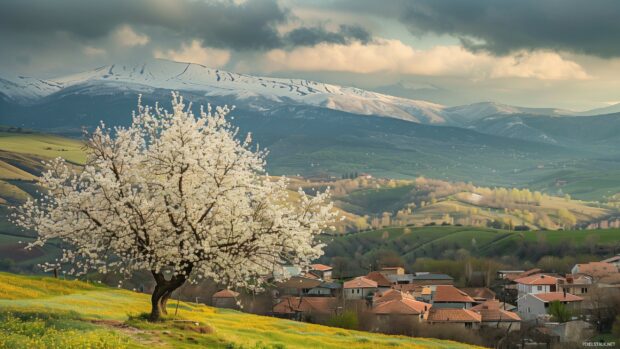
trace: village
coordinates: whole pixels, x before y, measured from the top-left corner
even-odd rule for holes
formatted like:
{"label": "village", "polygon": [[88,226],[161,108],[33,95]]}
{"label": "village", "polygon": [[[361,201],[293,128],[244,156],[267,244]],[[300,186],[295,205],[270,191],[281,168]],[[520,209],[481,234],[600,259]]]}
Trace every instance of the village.
{"label": "village", "polygon": [[[402,267],[387,266],[347,280],[332,279],[332,266],[314,263],[308,271],[289,267],[290,278],[283,282],[277,283],[268,295],[272,307],[261,310],[267,315],[301,321],[356,328],[376,332],[417,336],[431,336],[448,332],[466,342],[469,334],[487,338],[486,344],[495,343],[497,347],[510,347],[511,343],[520,343],[520,347],[581,342],[585,338],[591,338],[603,327],[613,322],[620,305],[620,254],[605,260],[574,265],[570,274],[561,275],[536,268],[529,270],[499,270],[491,287],[457,287],[450,275],[427,271],[408,272]],[[239,293],[225,289],[214,293],[211,305],[224,308],[240,308]]]}

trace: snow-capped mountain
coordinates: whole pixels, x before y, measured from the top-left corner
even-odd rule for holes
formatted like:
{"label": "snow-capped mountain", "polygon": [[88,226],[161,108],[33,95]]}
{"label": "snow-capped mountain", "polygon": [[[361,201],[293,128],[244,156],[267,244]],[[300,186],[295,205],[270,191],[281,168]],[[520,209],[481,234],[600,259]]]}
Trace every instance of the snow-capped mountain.
{"label": "snow-capped mountain", "polygon": [[138,64],[115,64],[76,74],[45,80],[21,76],[0,79],[0,124],[77,136],[103,122],[107,125],[128,125],[131,121],[131,111],[136,109],[137,94],[143,94],[143,103],[150,105],[159,100],[166,108],[171,90],[179,91],[194,104],[235,105],[236,109],[231,116],[242,134],[250,131],[258,144],[270,150],[271,168],[275,173],[338,174],[358,169],[385,175],[407,176],[428,173],[458,180],[480,180],[513,185],[502,180],[513,176],[517,168],[531,168],[541,163],[582,156],[585,149],[594,153],[609,154],[620,146],[620,118],[613,115],[594,117],[559,117],[567,114],[560,110],[524,108],[488,102],[452,107],[347,87],[299,79],[260,77],[207,68],[202,65],[156,60]]}
{"label": "snow-capped mountain", "polygon": [[23,76],[18,76],[9,79],[0,77],[0,93],[10,99],[20,103],[28,103],[58,91],[62,88],[62,84],[52,81]]}
{"label": "snow-capped mountain", "polygon": [[444,115],[451,115],[457,121],[468,123],[474,122],[495,115],[505,115],[523,114],[545,116],[569,116],[574,114],[574,112],[567,110],[552,108],[532,108],[515,106],[492,102],[480,102],[467,105],[452,107],[444,109]]}
{"label": "snow-capped mountain", "polygon": [[[153,60],[145,63],[131,64],[114,64],[76,74],[44,80],[21,76],[0,79],[0,124],[12,124],[24,127],[63,130],[93,127],[103,120],[111,124],[127,124],[128,112],[134,109],[138,93],[142,94],[146,103],[167,100],[171,90],[179,91],[197,104],[233,105],[237,106],[237,114],[294,119],[300,124],[312,118],[335,117],[340,112],[346,112],[359,119],[363,116],[383,117],[427,125],[454,126],[496,136],[552,144],[562,144],[569,141],[554,133],[554,125],[570,123],[567,119],[581,119],[580,113],[551,108],[528,108],[488,102],[451,107],[424,101],[392,96],[376,92],[300,79],[261,77],[209,68],[202,65],[161,60]],[[611,118],[601,125],[601,129],[614,129],[616,120]]]}
{"label": "snow-capped mountain", "polygon": [[306,80],[262,77],[234,73],[210,68],[197,64],[175,62],[164,60],[154,60],[146,63],[136,64],[114,64],[81,73],[45,80],[21,77],[17,80],[0,79],[0,91],[15,101],[35,103],[39,99],[71,88],[80,87],[82,93],[92,94],[107,93],[111,90],[145,92],[156,89],[200,92],[203,96],[226,96],[238,101],[256,98],[274,102],[284,101],[296,104],[322,107],[364,115],[386,116],[420,123],[439,124],[446,123],[441,112],[446,108],[441,105],[391,96],[351,87],[345,87]]}

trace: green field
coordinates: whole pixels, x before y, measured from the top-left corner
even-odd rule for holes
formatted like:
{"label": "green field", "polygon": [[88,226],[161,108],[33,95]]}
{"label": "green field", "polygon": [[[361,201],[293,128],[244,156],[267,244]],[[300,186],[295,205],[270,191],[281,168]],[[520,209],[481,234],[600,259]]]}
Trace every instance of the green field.
{"label": "green field", "polygon": [[0,348],[199,348],[431,348],[471,348],[471,346],[454,342],[431,339],[392,336],[348,330],[248,314],[182,302],[178,305],[178,316],[174,316],[176,301],[168,305],[169,315],[165,322],[153,324],[143,321],[139,315],[149,310],[149,295],[80,282],[0,273]]}
{"label": "green field", "polygon": [[24,133],[4,132],[0,131],[0,150],[2,151],[20,154],[31,155],[44,158],[52,158],[61,157],[72,163],[79,164],[83,164],[86,160],[83,143],[79,141],[63,137],[45,134],[35,133]]}
{"label": "green field", "polygon": [[551,248],[558,248],[564,245],[570,245],[577,249],[585,246],[587,242],[594,241],[597,245],[620,249],[620,229],[579,230],[569,231],[530,231],[518,232],[485,228],[448,226],[444,227],[411,227],[387,228],[335,237],[326,238],[327,245],[325,255],[327,259],[339,256],[356,256],[360,257],[369,256],[380,251],[393,251],[405,260],[411,261],[421,257],[435,257],[448,250],[456,250],[463,249],[469,251],[473,256],[490,257],[506,255],[514,255],[517,251],[517,247],[524,246],[547,244]]}

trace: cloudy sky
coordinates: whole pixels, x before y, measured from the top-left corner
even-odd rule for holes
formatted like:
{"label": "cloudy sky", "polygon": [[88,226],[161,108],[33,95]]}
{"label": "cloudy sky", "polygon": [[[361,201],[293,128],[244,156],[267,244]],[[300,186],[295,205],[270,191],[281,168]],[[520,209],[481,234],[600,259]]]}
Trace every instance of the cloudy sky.
{"label": "cloudy sky", "polygon": [[78,0],[1,0],[0,5],[0,76],[25,75],[46,78],[77,72],[113,63],[138,62],[159,58],[198,63],[238,72],[283,77],[298,77],[363,88],[451,105],[485,101],[494,101],[525,106],[549,106],[581,110],[620,103],[620,1],[616,0],[337,0],[173,0],[112,0],[100,1]]}

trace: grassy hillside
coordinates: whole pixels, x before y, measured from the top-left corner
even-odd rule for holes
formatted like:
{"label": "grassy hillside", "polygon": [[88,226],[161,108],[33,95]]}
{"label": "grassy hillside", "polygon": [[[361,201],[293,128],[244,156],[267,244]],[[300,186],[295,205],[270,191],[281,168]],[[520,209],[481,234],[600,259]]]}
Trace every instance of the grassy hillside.
{"label": "grassy hillside", "polygon": [[[425,225],[430,224],[458,224],[466,226],[490,226],[509,229],[518,225],[525,225],[533,229],[555,229],[586,225],[620,215],[619,206],[611,202],[603,204],[598,202],[575,200],[567,196],[554,196],[527,189],[476,186],[470,183],[454,182],[419,177],[413,180],[405,179],[385,179],[361,176],[357,178],[315,182],[298,180],[297,184],[307,189],[331,187],[336,205],[345,210],[361,216],[368,215],[367,224],[376,229],[385,226]],[[359,230],[363,230],[365,226],[358,226]]]}
{"label": "grassy hillside", "polygon": [[49,158],[62,157],[71,163],[82,164],[86,160],[82,142],[72,139],[47,134],[22,132],[9,132],[5,129],[0,129],[0,150],[6,152],[21,154],[45,158]]}
{"label": "grassy hillside", "polygon": [[485,228],[465,227],[404,227],[399,228],[388,228],[329,238],[323,259],[328,263],[335,257],[371,260],[378,254],[389,251],[399,256],[407,263],[413,263],[416,259],[425,257],[436,258],[444,258],[451,253],[461,250],[468,251],[472,256],[487,257],[513,256],[525,260],[531,258],[535,262],[543,253],[560,256],[576,253],[588,253],[592,250],[596,253],[612,253],[616,250],[620,250],[620,229],[557,231],[535,231],[517,232]]}
{"label": "grassy hillside", "polygon": [[175,302],[169,304],[169,318],[163,323],[151,324],[141,320],[139,314],[148,311],[149,299],[148,295],[73,281],[66,281],[47,278],[29,277],[0,273],[0,348],[198,348],[393,348],[470,348],[471,346],[454,342],[367,333],[247,314],[181,302],[178,308],[178,316],[174,322]]}

